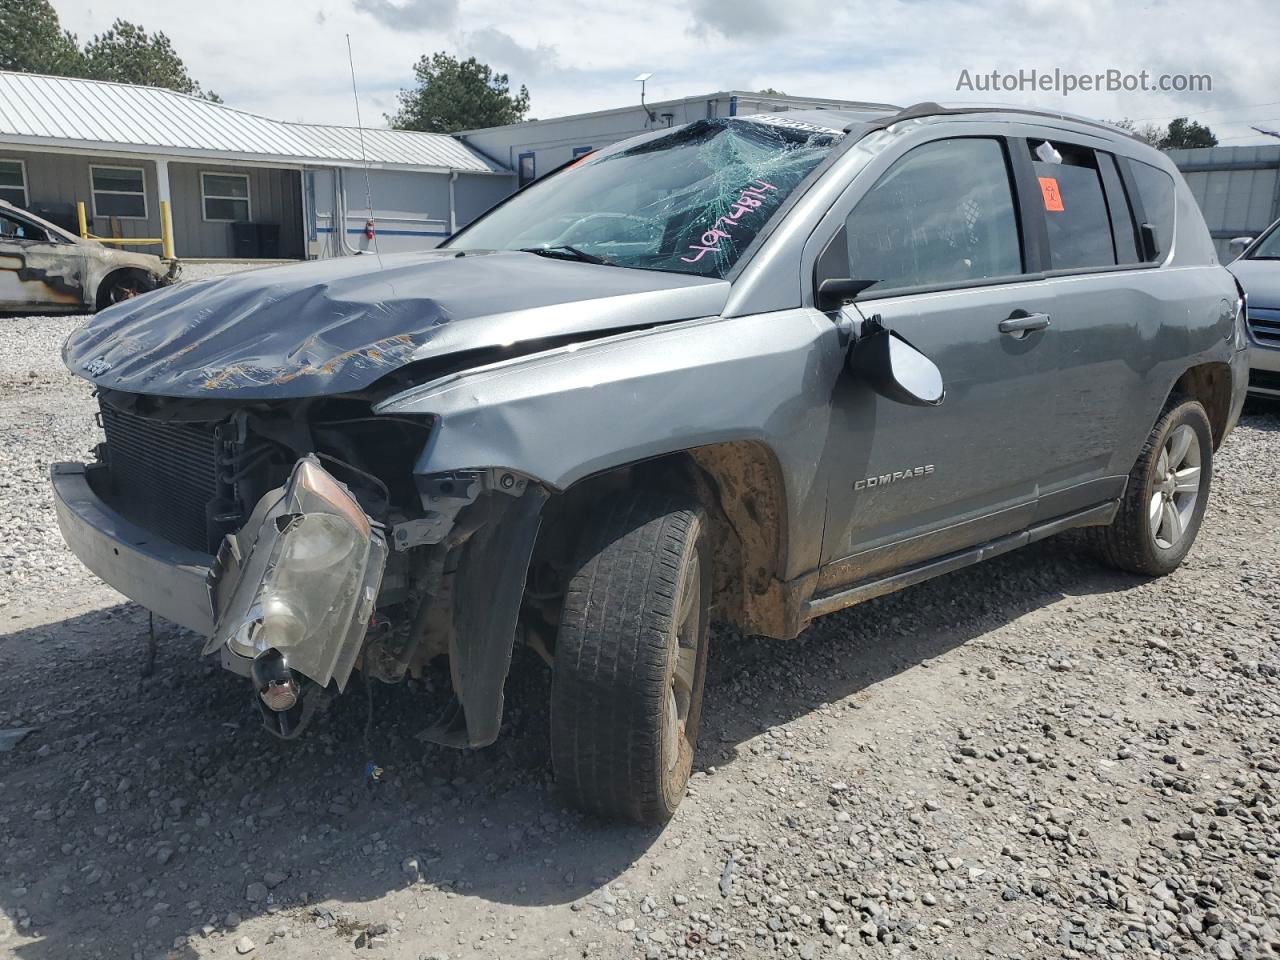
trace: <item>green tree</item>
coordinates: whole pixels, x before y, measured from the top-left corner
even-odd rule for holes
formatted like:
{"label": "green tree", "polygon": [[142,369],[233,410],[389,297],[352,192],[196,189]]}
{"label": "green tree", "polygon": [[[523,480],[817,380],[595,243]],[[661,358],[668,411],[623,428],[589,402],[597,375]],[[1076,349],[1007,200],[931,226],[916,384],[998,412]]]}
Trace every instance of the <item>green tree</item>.
{"label": "green tree", "polygon": [[72,76],[82,75],[84,71],[83,57],[76,36],[62,28],[57,13],[47,0],[0,0],[0,69],[11,71]]}
{"label": "green tree", "polygon": [[1164,150],[1187,148],[1214,147],[1219,141],[1208,127],[1180,116],[1169,123],[1167,132],[1160,142],[1159,147]]}
{"label": "green tree", "polygon": [[511,93],[509,75],[497,73],[473,57],[462,61],[441,51],[429,56],[422,56],[414,67],[417,85],[413,90],[401,90],[398,96],[398,111],[386,117],[393,128],[445,133],[467,129],[516,123],[525,119],[529,108],[529,92],[523,84],[517,93]]}
{"label": "green tree", "polygon": [[1131,133],[1150,145],[1159,148],[1166,132],[1157,125],[1152,123],[1145,123],[1140,126],[1128,118],[1111,122],[1115,125]]}
{"label": "green tree", "polygon": [[174,50],[168,37],[162,31],[151,35],[139,25],[118,19],[106,33],[94,37],[84,48],[85,74],[94,79],[166,88],[220,102],[220,98],[212,92],[206,93],[190,76],[182,60]]}
{"label": "green tree", "polygon": [[788,96],[782,91],[771,87],[767,87],[758,91],[757,91],[760,95],[775,96],[783,97]]}

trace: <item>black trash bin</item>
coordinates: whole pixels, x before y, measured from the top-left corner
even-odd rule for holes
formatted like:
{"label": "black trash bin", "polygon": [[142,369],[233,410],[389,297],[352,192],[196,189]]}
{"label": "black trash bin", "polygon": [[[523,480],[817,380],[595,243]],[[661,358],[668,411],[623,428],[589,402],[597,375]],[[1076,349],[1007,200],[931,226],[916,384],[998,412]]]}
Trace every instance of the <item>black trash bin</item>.
{"label": "black trash bin", "polygon": [[252,222],[235,222],[231,224],[232,240],[232,256],[237,259],[258,259],[261,255],[260,250],[259,225]]}
{"label": "black trash bin", "polygon": [[269,259],[278,259],[280,247],[280,225],[271,223],[258,223],[258,256]]}

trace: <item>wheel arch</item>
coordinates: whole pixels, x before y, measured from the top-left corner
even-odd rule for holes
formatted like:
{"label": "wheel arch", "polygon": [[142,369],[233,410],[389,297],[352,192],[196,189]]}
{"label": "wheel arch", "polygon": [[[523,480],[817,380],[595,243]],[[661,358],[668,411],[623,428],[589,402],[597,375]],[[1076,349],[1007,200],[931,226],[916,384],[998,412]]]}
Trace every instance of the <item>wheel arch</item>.
{"label": "wheel arch", "polygon": [[94,291],[93,299],[95,310],[101,310],[111,305],[108,296],[113,284],[123,279],[133,279],[139,282],[139,293],[148,291],[155,288],[156,284],[155,278],[145,270],[137,267],[129,266],[113,267],[106,271],[99,280]]}
{"label": "wheel arch", "polygon": [[693,447],[612,467],[583,478],[550,498],[539,540],[563,551],[580,533],[582,523],[599,499],[641,487],[682,491],[694,494],[707,510],[715,558],[714,574],[716,618],[748,633],[784,637],[793,636],[799,629],[799,607],[783,580],[789,519],[784,479],[777,455],[760,440],[731,440]]}
{"label": "wheel arch", "polygon": [[1229,429],[1233,396],[1233,382],[1231,369],[1226,362],[1214,361],[1192,366],[1182,373],[1171,388],[1166,406],[1175,398],[1182,397],[1198,401],[1204,407],[1210,423],[1215,451],[1220,447]]}

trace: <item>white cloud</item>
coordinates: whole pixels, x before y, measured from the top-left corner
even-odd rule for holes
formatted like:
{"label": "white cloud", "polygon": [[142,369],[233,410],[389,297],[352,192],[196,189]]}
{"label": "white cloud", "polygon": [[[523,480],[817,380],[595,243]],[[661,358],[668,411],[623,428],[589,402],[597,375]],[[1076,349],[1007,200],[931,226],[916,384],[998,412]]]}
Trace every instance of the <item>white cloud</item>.
{"label": "white cloud", "polygon": [[[420,56],[439,50],[482,59],[530,89],[533,115],[544,117],[634,103],[639,93],[631,78],[643,71],[655,74],[646,91],[651,101],[727,89],[772,87],[796,94],[910,103],[921,100],[998,99],[1108,118],[1202,117],[1221,137],[1244,136],[1250,122],[1280,122],[1280,105],[1253,107],[1280,99],[1267,58],[1248,55],[1249,39],[1280,35],[1280,7],[1271,0],[1236,0],[1228,17],[1209,17],[1201,0],[1157,0],[1144,6],[1115,4],[1110,0],[899,0],[831,2],[805,0],[650,0],[641,7],[628,0],[584,0],[563,4],[518,5],[502,0],[341,0],[308,6],[277,0],[224,0],[215,9],[202,0],[116,0],[108,7],[85,0],[53,0],[66,26],[85,37],[122,17],[168,33],[197,80],[238,107],[286,119],[352,123],[354,115],[347,72],[345,35],[350,32],[366,121],[394,109],[396,91],[413,83],[412,66]],[[972,72],[1057,67],[1065,71],[1204,72],[1214,75],[1211,94],[1078,93],[1070,97],[1032,92],[964,96],[954,89],[962,68]]]}

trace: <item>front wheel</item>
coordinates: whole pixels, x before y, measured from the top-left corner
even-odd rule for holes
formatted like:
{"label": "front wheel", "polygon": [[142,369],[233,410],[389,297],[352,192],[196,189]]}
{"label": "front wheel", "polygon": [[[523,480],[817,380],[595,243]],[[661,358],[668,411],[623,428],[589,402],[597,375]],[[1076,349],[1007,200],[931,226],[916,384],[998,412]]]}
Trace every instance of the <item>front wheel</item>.
{"label": "front wheel", "polygon": [[706,671],[712,575],[705,514],[698,503],[674,495],[636,493],[610,499],[593,519],[585,539],[580,565],[566,592],[556,644],[551,703],[551,755],[558,788],[572,805],[602,817],[656,825],[668,821],[683,797],[692,768]]}
{"label": "front wheel", "polygon": [[1206,508],[1212,476],[1213,443],[1210,425],[1203,406],[1197,401],[1187,400],[1169,406],[1155,425],[1131,473],[1123,500],[1111,526],[1097,529],[1096,535],[1102,556],[1111,565],[1130,572],[1149,575],[1164,575],[1176,569],[1193,545]]}

